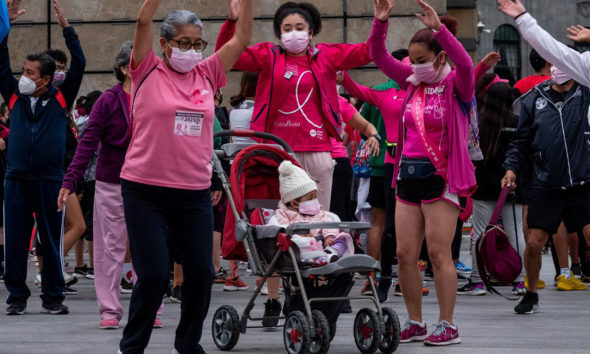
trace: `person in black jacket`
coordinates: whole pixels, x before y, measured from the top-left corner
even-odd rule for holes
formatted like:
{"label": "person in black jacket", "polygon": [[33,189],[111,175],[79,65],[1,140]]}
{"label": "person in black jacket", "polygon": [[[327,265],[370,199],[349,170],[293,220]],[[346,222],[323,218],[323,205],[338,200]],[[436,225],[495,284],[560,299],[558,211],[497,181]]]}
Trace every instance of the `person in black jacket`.
{"label": "person in black jacket", "polygon": [[[541,265],[541,252],[547,241],[549,235],[556,233],[562,219],[569,233],[583,230],[586,241],[590,240],[590,161],[590,125],[588,119],[590,100],[590,88],[581,85],[553,66],[551,79],[540,84],[519,99],[515,104],[515,110],[520,116],[516,135],[511,144],[504,165],[507,170],[501,184],[512,189],[516,188],[516,177],[528,160],[532,160],[532,173],[528,198],[529,206],[527,219],[528,229],[524,261],[528,278],[527,292],[515,309],[518,314],[533,313],[538,305],[537,282]],[[585,290],[586,286],[568,275],[563,275],[561,281],[567,282],[576,289]]]}
{"label": "person in black jacket", "polygon": [[[472,216],[473,232],[472,246],[475,250],[475,243],[489,223],[501,191],[500,183],[505,173],[504,162],[509,144],[515,134],[518,121],[518,117],[513,114],[512,105],[515,99],[519,96],[519,92],[511,87],[507,80],[500,80],[496,74],[486,74],[477,84],[476,90],[477,94],[479,111],[479,127],[480,143],[484,157],[483,161],[475,161],[477,189],[472,196],[473,202],[473,212]],[[520,186],[508,200],[502,211],[502,218],[505,230],[513,247],[522,255],[524,251],[524,241],[522,219],[522,211],[521,190]],[[472,271],[468,284],[457,290],[459,295],[486,295],[486,290],[479,274],[477,265],[476,252],[472,252]],[[520,295],[525,292],[522,273],[513,285],[513,293]]]}
{"label": "person in black jacket", "polygon": [[[5,251],[7,257],[5,267],[5,285],[9,292],[7,314],[12,315],[24,314],[27,300],[31,293],[26,284],[28,240],[22,235],[30,235],[33,227],[33,213],[35,213],[44,256],[44,264],[42,272],[42,294],[43,308],[46,312],[54,314],[68,314],[68,308],[62,304],[63,298],[64,282],[60,249],[61,241],[62,213],[57,211],[55,205],[64,174],[64,161],[68,115],[79,89],[79,85],[62,85],[59,91],[52,84],[56,66],[55,61],[48,54],[31,54],[26,57],[20,82],[13,77],[7,44],[8,36],[0,42],[0,93],[11,109],[10,141],[7,150],[7,168],[5,186]],[[12,22],[24,13],[14,5],[9,12],[9,18]]]}

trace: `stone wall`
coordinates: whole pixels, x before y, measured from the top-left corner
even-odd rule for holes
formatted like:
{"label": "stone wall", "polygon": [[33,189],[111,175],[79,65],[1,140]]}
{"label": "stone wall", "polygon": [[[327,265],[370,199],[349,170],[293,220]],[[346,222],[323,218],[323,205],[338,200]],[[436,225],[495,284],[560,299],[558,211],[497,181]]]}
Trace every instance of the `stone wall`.
{"label": "stone wall", "polygon": [[[142,3],[142,0],[60,0],[60,4],[65,14],[78,33],[87,57],[87,72],[80,93],[84,94],[92,90],[104,90],[117,82],[111,73],[115,56],[122,42],[133,37],[136,16]],[[45,50],[49,46],[66,50],[65,45],[49,0],[24,0],[22,5],[28,12],[12,28],[9,40],[9,45],[13,70],[19,70],[27,53]],[[344,42],[353,43],[366,41],[370,32],[373,15],[373,0],[307,0],[318,6],[324,18],[323,31],[314,41],[319,42]],[[227,13],[227,2],[223,0],[164,0],[156,16],[154,30],[158,35],[160,23],[166,13],[174,9],[185,8],[197,13],[205,23],[204,37],[210,44],[205,53],[206,56],[213,53],[215,40]],[[410,38],[422,25],[413,14],[420,9],[414,0],[397,0],[390,27],[387,46],[391,50],[406,48]],[[253,36],[253,43],[264,41],[276,41],[272,28],[272,17],[275,10],[286,0],[255,0],[255,22]],[[363,85],[372,85],[385,81],[385,76],[371,64],[365,68],[350,71],[352,77]],[[459,37],[473,37],[474,24],[473,19],[474,10],[461,10],[453,9],[453,11],[470,11],[466,13],[460,13],[460,30]],[[227,98],[238,91],[240,73],[232,72],[229,79],[230,85],[223,90]],[[447,11],[447,0],[431,0],[430,4],[441,14]],[[155,49],[157,39],[157,34],[154,38]]]}

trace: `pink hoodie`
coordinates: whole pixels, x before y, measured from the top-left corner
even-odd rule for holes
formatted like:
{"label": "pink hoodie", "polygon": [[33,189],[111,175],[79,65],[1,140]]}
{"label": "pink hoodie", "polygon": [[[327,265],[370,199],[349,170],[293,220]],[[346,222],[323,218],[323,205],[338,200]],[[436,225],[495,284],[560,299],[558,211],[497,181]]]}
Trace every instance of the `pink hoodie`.
{"label": "pink hoodie", "polygon": [[[385,90],[374,89],[360,85],[353,81],[347,72],[344,72],[344,78],[341,84],[350,94],[350,95],[370,104],[377,107],[381,113],[385,124],[386,136],[388,143],[398,143],[398,138],[399,122],[401,115],[402,106],[405,96],[405,91],[393,88]],[[384,163],[395,164],[395,159],[386,152]]]}
{"label": "pink hoodie", "polygon": [[[311,70],[320,92],[324,124],[327,133],[331,136],[341,140],[341,118],[336,89],[336,72],[365,65],[371,62],[367,42],[358,44],[318,44],[310,49]],[[273,123],[276,118],[274,113],[278,111],[283,97],[287,94],[284,87],[278,84],[285,73],[286,52],[277,44],[270,42],[263,42],[251,47],[246,48],[234,68],[240,70],[260,73],[256,94],[254,111],[251,126],[251,130],[270,132]],[[236,27],[236,23],[228,20],[222,26],[216,45],[216,51],[232,38]]]}
{"label": "pink hoodie", "polygon": [[[449,112],[451,119],[447,119],[449,143],[448,166],[448,181],[450,193],[455,193],[462,197],[470,196],[476,188],[475,171],[469,155],[468,146],[468,129],[469,117],[463,113],[459,101],[466,102],[471,102],[473,98],[475,89],[475,78],[472,60],[459,42],[443,24],[440,29],[434,35],[446,52],[448,56],[456,65],[451,72],[443,81],[446,86],[453,89],[447,89],[444,93],[447,103],[452,103],[449,107],[445,107],[445,111]],[[403,106],[405,108],[414,94],[416,86],[406,81],[413,73],[412,67],[393,58],[387,50],[385,42],[389,23],[384,23],[375,17],[369,41],[371,57],[377,66],[389,77],[399,84],[402,89],[406,89],[407,93]],[[400,119],[398,145],[396,152],[396,162],[400,161],[403,148],[404,131],[403,120]],[[394,177],[399,174],[399,164],[395,163]],[[392,181],[395,187],[397,178]]]}

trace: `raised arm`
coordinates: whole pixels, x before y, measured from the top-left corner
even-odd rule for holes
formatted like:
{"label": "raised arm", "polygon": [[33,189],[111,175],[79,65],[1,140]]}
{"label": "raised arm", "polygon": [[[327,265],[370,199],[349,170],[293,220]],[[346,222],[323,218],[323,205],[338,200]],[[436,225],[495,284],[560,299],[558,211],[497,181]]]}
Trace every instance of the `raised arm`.
{"label": "raised arm", "polygon": [[[0,46],[0,92],[5,102],[8,102],[13,93],[15,93],[18,86],[18,81],[14,78],[10,64],[9,50],[7,45],[8,37],[7,33],[2,39]],[[8,21],[13,22],[21,16],[26,13],[26,10],[20,8],[22,0],[10,0],[7,4]]]}
{"label": "raised arm", "polygon": [[5,38],[9,32],[10,28],[10,23],[8,13],[8,9],[5,1],[1,1],[0,4],[0,40]]}
{"label": "raised arm", "polygon": [[85,67],[86,67],[86,59],[77,34],[72,26],[70,26],[66,18],[60,8],[57,0],[53,0],[53,4],[59,24],[62,29],[65,42],[71,57],[70,69],[67,74],[65,80],[60,87],[61,90],[66,100],[68,110],[70,110],[76,98],[83,79]]}
{"label": "raised arm", "polygon": [[563,72],[584,86],[590,86],[590,55],[588,52],[581,54],[575,50],[558,41],[538,25],[536,20],[527,12],[525,8],[519,0],[514,1],[508,0],[498,0],[498,6],[501,11],[515,19],[521,33],[523,37],[539,54],[543,58],[554,65]]}
{"label": "raised arm", "polygon": [[394,4],[394,0],[374,0],[375,6],[374,8],[375,16],[370,36],[369,35],[370,55],[372,60],[386,76],[392,79],[404,90],[409,86],[406,80],[413,72],[410,65],[404,64],[391,56],[386,47],[386,39],[389,23],[389,17]]}
{"label": "raised arm", "polygon": [[219,48],[217,53],[223,65],[225,72],[228,73],[233,67],[249,44],[251,40],[253,20],[252,7],[252,0],[240,0],[240,10],[236,26],[237,28],[233,36],[229,41]]}
{"label": "raised arm", "polygon": [[451,32],[447,29],[445,25],[442,25],[439,30],[434,36],[439,42],[447,54],[448,58],[455,63],[456,76],[455,81],[455,89],[460,99],[464,102],[470,102],[473,98],[475,90],[475,84],[474,67],[471,58],[461,44]]}
{"label": "raised arm", "polygon": [[336,71],[351,69],[369,64],[372,61],[370,55],[369,44],[368,43],[348,44],[345,43],[341,44],[328,44],[322,47],[322,50],[327,51],[331,61]]}
{"label": "raised arm", "polygon": [[482,59],[476,67],[474,71],[475,79],[476,83],[483,77],[488,70],[492,68],[495,64],[501,60],[500,54],[496,52],[490,52]]}
{"label": "raised arm", "polygon": [[377,106],[379,101],[378,96],[371,88],[360,85],[354,81],[345,70],[343,73],[343,79],[341,85],[347,90],[350,95],[370,104]]}
{"label": "raised arm", "polygon": [[154,35],[153,28],[153,18],[162,0],[145,0],[140,10],[136,24],[136,28],[134,36],[132,62],[133,67],[137,68],[153,47],[153,39]]}

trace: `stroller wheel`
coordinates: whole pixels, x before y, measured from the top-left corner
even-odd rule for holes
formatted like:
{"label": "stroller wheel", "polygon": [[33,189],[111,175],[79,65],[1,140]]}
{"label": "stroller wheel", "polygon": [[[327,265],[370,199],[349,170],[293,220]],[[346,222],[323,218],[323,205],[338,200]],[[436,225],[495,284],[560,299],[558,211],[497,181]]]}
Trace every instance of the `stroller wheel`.
{"label": "stroller wheel", "polygon": [[311,343],[309,349],[309,353],[316,354],[324,354],[328,352],[330,346],[331,336],[330,331],[330,327],[327,319],[322,311],[317,310],[312,311],[312,316],[314,321],[315,333],[312,334],[311,339]]}
{"label": "stroller wheel", "polygon": [[399,345],[400,341],[400,326],[399,319],[395,311],[387,307],[383,307],[382,309],[384,325],[384,331],[382,339],[379,348],[380,351],[387,354],[392,353],[396,350]]}
{"label": "stroller wheel", "polygon": [[227,305],[223,305],[216,310],[212,320],[212,336],[215,343],[218,348],[225,351],[228,351],[234,348],[237,343],[240,334],[239,319],[239,315],[233,306]]}
{"label": "stroller wheel", "polygon": [[363,308],[356,315],[353,328],[355,342],[360,352],[364,354],[372,354],[376,352],[381,342],[382,335],[379,317],[375,311],[367,308]]}
{"label": "stroller wheel", "polygon": [[287,353],[292,354],[308,354],[311,341],[310,329],[307,317],[300,311],[293,311],[286,318],[283,331],[284,343]]}

